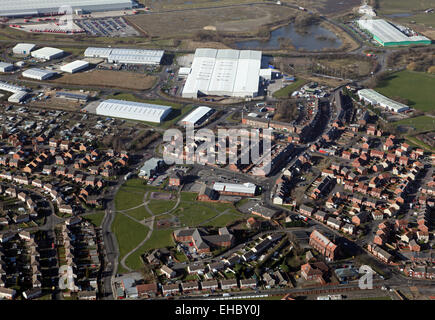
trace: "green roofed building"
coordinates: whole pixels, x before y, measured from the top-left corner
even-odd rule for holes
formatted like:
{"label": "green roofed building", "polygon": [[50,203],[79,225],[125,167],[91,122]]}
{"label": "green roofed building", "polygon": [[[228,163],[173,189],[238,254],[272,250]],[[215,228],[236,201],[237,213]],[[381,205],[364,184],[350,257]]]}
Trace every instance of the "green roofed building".
{"label": "green roofed building", "polygon": [[373,37],[373,39],[383,46],[396,46],[419,45],[429,45],[433,42],[429,38],[419,35],[414,34],[413,32],[408,29],[404,27],[396,26],[384,20],[380,19],[362,19],[357,21],[358,26]]}

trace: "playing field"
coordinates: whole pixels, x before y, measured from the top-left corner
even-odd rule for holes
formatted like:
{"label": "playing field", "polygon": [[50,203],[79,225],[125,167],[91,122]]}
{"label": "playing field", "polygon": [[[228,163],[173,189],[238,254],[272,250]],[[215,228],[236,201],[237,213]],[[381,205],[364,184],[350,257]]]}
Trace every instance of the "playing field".
{"label": "playing field", "polygon": [[390,98],[399,97],[409,100],[409,106],[415,109],[421,110],[426,112],[435,111],[435,75],[431,75],[426,73],[406,71],[402,71],[392,75],[380,84],[375,90],[384,95]]}
{"label": "playing field", "polygon": [[395,127],[396,126],[404,126],[414,128],[415,132],[422,132],[431,130],[435,130],[435,118],[434,118],[427,116],[418,116],[420,117],[411,118],[394,122]]}

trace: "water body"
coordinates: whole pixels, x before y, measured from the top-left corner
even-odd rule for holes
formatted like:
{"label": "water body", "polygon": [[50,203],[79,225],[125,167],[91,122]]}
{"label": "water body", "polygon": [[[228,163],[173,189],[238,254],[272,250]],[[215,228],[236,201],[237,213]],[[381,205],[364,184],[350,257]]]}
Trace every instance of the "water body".
{"label": "water body", "polygon": [[339,48],[342,44],[341,39],[334,33],[326,29],[319,25],[314,25],[304,28],[304,32],[299,32],[292,23],[272,31],[270,37],[267,41],[253,40],[243,41],[234,43],[237,49],[254,49],[273,50],[280,49],[280,43],[279,39],[281,38],[290,40],[292,45],[297,49],[303,49],[309,51],[321,50],[325,48]]}

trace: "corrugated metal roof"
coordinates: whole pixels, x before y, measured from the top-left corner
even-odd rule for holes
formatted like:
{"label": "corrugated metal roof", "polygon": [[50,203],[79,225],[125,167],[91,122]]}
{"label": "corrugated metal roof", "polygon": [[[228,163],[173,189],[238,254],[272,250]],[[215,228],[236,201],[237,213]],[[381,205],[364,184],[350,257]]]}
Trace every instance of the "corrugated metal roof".
{"label": "corrugated metal roof", "polygon": [[49,47],[45,47],[43,48],[42,48],[32,52],[31,55],[34,57],[38,58],[42,58],[46,59],[59,54],[64,53],[64,51],[60,49]]}
{"label": "corrugated metal roof", "polygon": [[76,60],[76,61],[69,63],[61,67],[61,70],[67,72],[72,72],[77,69],[85,68],[85,67],[89,66],[89,62],[81,60]]}
{"label": "corrugated metal roof", "polygon": [[80,9],[94,11],[99,10],[103,10],[108,7],[112,10],[116,8],[120,9],[131,8],[133,4],[131,0],[67,0],[69,1],[61,0],[18,0],[20,1],[12,0],[2,0],[2,6],[0,10],[0,16],[15,15],[46,13],[47,12],[58,12],[59,8],[64,5],[68,5],[75,9]]}
{"label": "corrugated metal roof", "polygon": [[56,74],[56,72],[36,68],[32,68],[27,70],[22,73],[23,77],[38,78],[42,78],[48,76],[52,76]]}
{"label": "corrugated metal roof", "polygon": [[210,108],[205,106],[200,106],[193,111],[183,119],[182,118],[182,122],[188,122],[194,124],[209,112],[213,109]]}
{"label": "corrugated metal roof", "polygon": [[256,185],[251,183],[237,184],[225,183],[215,182],[213,188],[214,190],[219,191],[233,192],[240,193],[248,193],[255,194],[256,186]]}
{"label": "corrugated metal roof", "polygon": [[193,60],[191,71],[184,85],[183,92],[183,97],[196,97],[199,92],[209,95],[224,95],[240,97],[254,96],[258,93],[259,79],[259,71],[261,64],[261,51],[224,49],[222,50],[198,48],[195,53],[194,62]]}
{"label": "corrugated metal roof", "polygon": [[146,103],[142,103],[120,100],[109,99],[104,101],[100,103],[95,112],[99,115],[106,115],[104,116],[123,118],[136,120],[160,123],[171,111],[171,107]]}
{"label": "corrugated metal roof", "polygon": [[425,40],[430,40],[423,36],[417,36],[409,37],[387,21],[380,19],[370,19],[366,20],[362,19],[357,21],[361,28],[365,29],[374,35],[380,40],[385,43],[392,42],[420,41]]}

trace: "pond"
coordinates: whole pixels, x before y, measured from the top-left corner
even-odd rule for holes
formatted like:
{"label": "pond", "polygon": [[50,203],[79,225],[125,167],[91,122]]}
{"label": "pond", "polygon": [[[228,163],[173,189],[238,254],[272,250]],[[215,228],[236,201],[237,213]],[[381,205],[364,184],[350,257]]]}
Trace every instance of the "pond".
{"label": "pond", "polygon": [[312,25],[303,29],[303,33],[292,25],[294,24],[289,24],[272,31],[270,37],[267,41],[252,40],[236,42],[234,46],[238,49],[267,49],[271,50],[280,49],[280,39],[290,40],[291,44],[297,49],[303,49],[309,51],[321,50],[325,48],[338,48],[342,45],[342,41],[336,34],[331,31],[326,29],[319,25]]}

